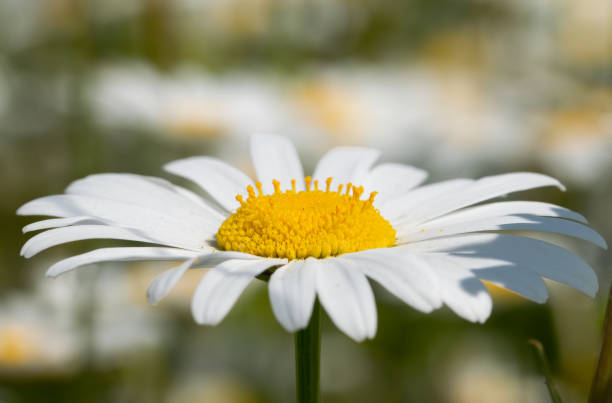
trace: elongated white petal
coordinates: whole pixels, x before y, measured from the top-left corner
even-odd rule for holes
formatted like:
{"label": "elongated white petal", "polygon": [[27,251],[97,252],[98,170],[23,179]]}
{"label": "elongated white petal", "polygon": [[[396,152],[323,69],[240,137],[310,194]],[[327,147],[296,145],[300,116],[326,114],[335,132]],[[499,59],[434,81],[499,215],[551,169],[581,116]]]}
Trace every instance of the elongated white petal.
{"label": "elongated white petal", "polygon": [[546,217],[524,215],[520,216],[512,216],[498,217],[462,222],[450,223],[445,225],[432,221],[412,228],[408,227],[401,227],[397,230],[400,243],[413,242],[446,236],[482,231],[496,231],[513,230],[556,233],[585,240],[605,249],[607,245],[604,239],[597,232],[582,224],[568,220]]}
{"label": "elongated white petal", "polygon": [[378,192],[375,201],[376,206],[380,205],[391,198],[396,197],[405,193],[422,183],[427,177],[427,173],[423,170],[407,165],[394,163],[385,163],[377,166],[367,173],[363,180],[364,192],[365,198],[370,193],[374,191]]}
{"label": "elongated white petal", "polygon": [[459,316],[472,322],[484,323],[492,311],[492,303],[491,298],[484,284],[470,271],[455,263],[451,260],[447,260],[444,256],[432,255],[421,255],[428,263],[433,273],[437,275],[441,297],[444,303]]}
{"label": "elongated white petal", "polygon": [[[207,210],[212,209],[216,211],[218,210],[210,201],[203,198],[199,195],[190,190],[180,186],[174,184],[163,179],[154,177],[145,177],[146,179],[175,193],[182,197],[186,198],[199,206]],[[223,210],[217,212],[224,217],[227,215],[227,211]]]}
{"label": "elongated white petal", "polygon": [[195,257],[187,260],[179,266],[166,271],[159,275],[152,281],[147,290],[147,297],[150,303],[154,305],[158,303],[162,298],[166,296],[169,292],[183,276],[192,265],[196,259]]}
{"label": "elongated white petal", "polygon": [[590,296],[594,296],[598,288],[598,280],[590,266],[579,257],[564,249],[546,242],[518,236],[502,234],[468,234],[451,237],[417,242],[401,246],[414,251],[429,252],[445,252],[460,257],[465,255],[469,257],[492,258],[514,263],[529,268],[541,276],[570,286]]}
{"label": "elongated white petal", "polygon": [[320,261],[316,279],[317,294],[322,305],[336,326],[350,337],[356,341],[361,341],[367,338],[373,338],[376,332],[377,318],[374,296],[370,286],[365,276],[351,261],[334,258],[327,258]]}
{"label": "elongated white petal", "polygon": [[76,216],[72,217],[64,218],[49,219],[38,221],[27,225],[22,228],[23,233],[45,229],[55,228],[73,225],[86,223],[91,224],[99,224],[104,222],[102,220],[87,216]]}
{"label": "elongated white petal", "polygon": [[208,254],[196,254],[194,258],[189,262],[166,271],[155,278],[149,287],[147,294],[149,300],[152,304],[156,304],[160,300],[168,293],[186,272],[189,268],[208,268],[216,266],[228,260],[238,260],[249,261],[260,260],[261,257],[256,256],[239,252],[226,251],[216,251],[211,248]]}
{"label": "elongated white petal", "polygon": [[240,295],[253,278],[272,266],[286,264],[286,259],[262,259],[247,260],[229,260],[222,263],[209,270],[204,276],[198,285],[193,296],[191,306],[194,319],[201,324],[215,325],[225,317]]}
{"label": "elongated white petal", "polygon": [[397,222],[400,223],[404,216],[410,214],[411,211],[421,205],[437,199],[443,195],[453,193],[460,189],[465,188],[474,181],[467,179],[454,179],[424,186],[415,189],[401,196],[392,198],[378,205],[381,214],[395,226]]}
{"label": "elongated white petal", "polygon": [[88,264],[110,261],[128,261],[151,260],[185,260],[197,256],[198,252],[187,251],[182,249],[158,247],[118,247],[114,248],[102,248],[64,259],[52,265],[48,270],[46,276],[54,277],[69,271]]}
{"label": "elongated white petal", "polygon": [[421,223],[435,218],[456,210],[481,202],[511,193],[540,187],[551,186],[555,186],[563,190],[565,188],[557,180],[545,175],[534,173],[512,173],[495,176],[486,177],[476,181],[462,191],[450,192],[441,195],[437,198],[419,206],[406,214],[408,222],[415,224]]}
{"label": "elongated white petal", "polygon": [[216,250],[208,254],[200,256],[196,262],[191,266],[194,268],[208,268],[213,267],[228,260],[258,260],[263,259],[259,256],[253,255],[241,252],[231,251],[220,251]]}
{"label": "elongated white petal", "polygon": [[192,157],[190,158],[174,161],[165,165],[164,169],[169,172],[186,178],[194,182],[203,189],[222,206],[229,211],[235,211],[240,205],[235,197],[239,194],[246,198],[248,194],[246,190],[247,186],[254,185],[253,181],[245,174],[238,169],[218,159],[207,157]]}
{"label": "elongated white petal", "polygon": [[52,229],[38,234],[27,241],[22,248],[21,255],[27,258],[29,258],[50,247],[70,242],[87,239],[115,239],[137,241],[151,243],[163,243],[156,240],[140,234],[135,230],[101,225],[81,225],[75,226]]}
{"label": "elongated white petal", "polygon": [[303,169],[296,150],[292,142],[287,138],[279,136],[269,135],[256,135],[251,138],[250,146],[251,156],[256,173],[265,194],[270,194],[274,193],[274,189],[272,181],[275,179],[280,181],[281,190],[291,189],[291,180],[296,179],[296,191],[304,190],[304,176]]}
{"label": "elongated white petal", "polygon": [[27,203],[18,210],[18,214],[25,215],[47,215],[63,217],[84,216],[90,216],[118,226],[137,229],[147,236],[167,242],[171,244],[188,248],[197,248],[205,246],[204,242],[212,237],[222,221],[213,222],[203,219],[198,215],[193,215],[182,218],[172,214],[170,210],[166,213],[149,208],[127,203],[79,195],[53,195],[34,200]]}
{"label": "elongated white petal", "polygon": [[479,279],[488,281],[498,286],[512,291],[528,299],[541,304],[547,300],[548,295],[545,283],[538,274],[529,268],[511,262],[507,262],[499,259],[474,257],[465,255],[458,256],[446,253],[439,254],[446,257],[445,259],[472,272]]}
{"label": "elongated white petal", "polygon": [[431,272],[429,268],[419,257],[400,248],[383,248],[369,250],[341,255],[337,259],[344,260],[349,260],[366,275],[379,283],[390,292],[412,307],[423,312],[429,312],[441,306],[442,302],[438,290],[437,278]]}
{"label": "elongated white petal", "polygon": [[350,182],[356,185],[361,184],[370,168],[378,158],[380,154],[379,150],[359,147],[338,147],[331,150],[323,156],[317,165],[313,175],[313,180],[319,180],[322,184],[329,177],[333,177],[333,191],[339,184],[345,184]]}
{"label": "elongated white petal", "polygon": [[486,204],[464,209],[435,219],[427,222],[430,223],[437,223],[447,225],[452,223],[469,221],[473,219],[480,219],[505,216],[515,216],[528,215],[554,217],[568,219],[580,222],[586,224],[587,220],[580,214],[563,207],[548,203],[529,201],[506,201]]}
{"label": "elongated white petal", "polygon": [[309,258],[305,260],[295,260],[274,271],[270,279],[269,286],[269,295],[273,311],[278,320],[285,329],[292,332],[305,328],[308,324],[311,316],[316,294],[315,290],[316,284],[316,275],[319,264],[315,258]]}
{"label": "elongated white petal", "polygon": [[81,195],[122,202],[152,209],[183,219],[188,219],[194,215],[215,222],[224,219],[219,213],[210,207],[205,207],[200,203],[195,203],[190,199],[183,196],[175,191],[173,185],[169,183],[165,186],[161,186],[160,182],[167,182],[162,179],[130,174],[106,174],[91,175],[70,184],[66,190],[67,194]]}

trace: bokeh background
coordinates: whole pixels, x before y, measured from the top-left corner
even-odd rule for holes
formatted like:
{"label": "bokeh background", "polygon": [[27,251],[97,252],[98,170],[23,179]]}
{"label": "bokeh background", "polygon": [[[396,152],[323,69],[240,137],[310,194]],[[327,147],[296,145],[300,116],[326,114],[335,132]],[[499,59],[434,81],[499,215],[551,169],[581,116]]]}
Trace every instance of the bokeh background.
{"label": "bokeh background", "polygon": [[[20,229],[31,220],[15,216],[16,209],[29,199],[61,192],[71,181],[97,171],[128,172],[172,178],[160,168],[172,159],[201,154],[217,155],[250,172],[246,137],[252,132],[282,133],[295,141],[308,171],[327,148],[344,143],[382,148],[383,159],[417,165],[430,171],[432,180],[481,176],[516,170],[543,172],[559,178],[570,189],[565,193],[548,189],[520,194],[522,198],[558,203],[583,213],[609,242],[612,235],[612,2],[605,0],[0,0],[0,402],[291,402],[294,397],[293,339],[274,320],[263,284],[252,284],[219,327],[198,327],[190,317],[189,298],[200,273],[190,273],[163,303],[151,308],[144,298],[148,283],[166,264],[107,264],[87,267],[54,280],[44,278],[44,271],[54,260],[110,242],[85,242],[53,248],[26,262],[18,253],[26,237]],[[430,315],[419,314],[376,287],[380,330],[374,340],[357,345],[324,320],[322,354],[322,393],[324,402],[549,402],[543,378],[528,339],[542,340],[565,402],[585,402],[595,364],[612,264],[611,255],[581,243],[559,239],[592,264],[602,283],[595,301],[565,286],[549,282],[550,302],[540,306],[493,287],[494,311],[486,325],[468,324],[445,308]]]}

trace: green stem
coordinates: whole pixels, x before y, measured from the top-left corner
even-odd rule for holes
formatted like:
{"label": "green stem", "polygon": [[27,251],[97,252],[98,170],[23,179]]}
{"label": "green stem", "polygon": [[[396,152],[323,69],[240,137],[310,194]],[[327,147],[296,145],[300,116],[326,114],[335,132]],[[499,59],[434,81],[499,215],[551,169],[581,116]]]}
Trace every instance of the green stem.
{"label": "green stem", "polygon": [[612,285],[609,291],[603,332],[602,343],[597,365],[593,380],[588,403],[603,403],[612,401]]}
{"label": "green stem", "polygon": [[304,329],[295,334],[296,385],[297,403],[319,403],[320,343],[320,305],[318,301],[315,301],[312,314],[309,325]]}
{"label": "green stem", "polygon": [[544,349],[543,345],[539,341],[531,338],[528,342],[534,347],[544,375],[546,380],[546,384],[548,388],[549,395],[553,403],[562,403],[561,397],[555,384],[553,378],[551,369],[546,355]]}

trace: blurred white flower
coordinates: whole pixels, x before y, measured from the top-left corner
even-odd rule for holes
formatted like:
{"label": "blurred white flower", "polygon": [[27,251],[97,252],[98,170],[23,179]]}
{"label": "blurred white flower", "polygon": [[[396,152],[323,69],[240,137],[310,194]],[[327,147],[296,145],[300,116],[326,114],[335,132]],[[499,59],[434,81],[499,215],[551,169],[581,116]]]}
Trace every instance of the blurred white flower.
{"label": "blurred white flower", "polygon": [[594,66],[609,67],[612,59],[612,3],[607,0],[584,0],[578,1],[566,0],[561,2],[559,6],[554,8],[557,13],[558,46],[565,61],[581,67],[590,67]]}
{"label": "blurred white flower", "polygon": [[306,131],[323,133],[331,140],[331,144],[354,144],[372,146],[382,149],[390,158],[398,158],[409,159],[419,154],[429,142],[425,137],[431,133],[431,123],[436,119],[434,103],[435,99],[435,84],[428,75],[417,71],[403,71],[389,67],[383,68],[343,66],[343,68],[327,69],[299,77],[293,82],[289,100],[300,119],[295,125]]}
{"label": "blurred white flower", "polygon": [[165,76],[144,65],[135,64],[104,69],[94,76],[88,92],[88,96],[95,116],[102,125],[113,127],[128,127],[184,137],[220,137],[243,136],[246,132],[259,131],[275,131],[290,126],[287,120],[290,115],[282,103],[277,88],[263,77],[241,74],[229,74],[217,77],[210,74],[204,74],[194,69],[186,68]]}
{"label": "blurred white flower", "polygon": [[95,279],[92,298],[93,306],[91,325],[92,348],[97,363],[111,363],[123,359],[130,354],[157,348],[161,345],[166,335],[164,331],[165,325],[164,318],[154,314],[150,306],[144,303],[146,298],[135,299],[128,279],[130,275],[121,268],[114,270],[103,270]]}
{"label": "blurred white flower", "polygon": [[[604,179],[612,167],[612,114],[612,110],[598,110],[598,108],[561,110],[550,115],[544,124],[545,131],[541,144],[537,145],[538,154],[544,164],[553,172],[582,186],[590,186]],[[612,95],[608,103],[612,108]]]}
{"label": "blurred white flower", "polygon": [[490,402],[509,403],[521,402],[528,403],[537,403],[549,400],[548,393],[542,377],[527,373],[519,367],[518,363],[513,361],[511,356],[501,356],[495,351],[506,351],[502,348],[492,349],[488,346],[486,340],[478,340],[478,342],[459,342],[454,349],[454,356],[449,357],[449,365],[445,370],[447,378],[442,382],[446,383],[442,389],[446,399],[450,403],[486,403]]}
{"label": "blurred white flower", "polygon": [[520,103],[524,98],[514,99],[517,95],[510,95],[511,90],[507,86],[489,84],[487,87],[477,75],[460,70],[434,76],[437,86],[433,105],[437,116],[431,123],[431,129],[437,138],[436,146],[431,149],[431,164],[447,173],[455,172],[459,169],[474,168],[497,162],[507,165],[517,165],[529,156],[532,143],[533,131],[526,123]]}
{"label": "blurred white flower", "polygon": [[534,130],[524,116],[525,94],[518,93],[510,84],[498,83],[483,84],[479,76],[464,70],[445,69],[443,73],[416,68],[349,66],[325,69],[300,76],[291,82],[288,102],[296,112],[296,126],[307,132],[324,134],[331,145],[346,143],[380,148],[388,158],[403,160],[420,160],[433,170],[447,175],[455,173],[458,169],[471,171],[490,163],[506,166],[516,166],[528,159]]}
{"label": "blurred white flower", "polygon": [[17,293],[6,295],[0,302],[0,372],[12,376],[25,376],[45,374],[69,374],[76,370],[80,362],[81,341],[74,320],[74,289],[71,279],[67,277],[57,282],[54,286],[49,283],[46,284],[39,282],[33,293]]}

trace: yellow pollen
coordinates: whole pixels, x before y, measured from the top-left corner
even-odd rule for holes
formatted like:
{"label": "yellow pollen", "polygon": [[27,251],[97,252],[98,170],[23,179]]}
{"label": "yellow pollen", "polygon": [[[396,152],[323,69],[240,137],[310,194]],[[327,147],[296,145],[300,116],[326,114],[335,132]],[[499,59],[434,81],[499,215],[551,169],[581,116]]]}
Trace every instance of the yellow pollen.
{"label": "yellow pollen", "polygon": [[362,186],[358,187],[348,183],[346,192],[342,193],[343,185],[338,186],[338,192],[330,191],[332,178],[327,178],[325,191],[319,190],[318,181],[314,180],[314,189],[311,188],[312,177],[305,178],[306,190],[296,192],[296,180],[291,180],[292,190],[280,191],[280,182],[273,179],[274,193],[270,195],[263,195],[260,182],[256,184],[258,196],[252,186],[247,187],[248,197],[245,201],[241,194],[235,197],[240,203],[240,207],[222,223],[216,235],[216,240],[221,250],[238,251],[265,257],[276,257],[292,259],[303,259],[309,257],[322,258],[374,248],[390,247],[394,245],[396,232],[387,220],[383,218],[373,204],[377,192],[372,192],[367,200],[359,199],[364,191]]}

